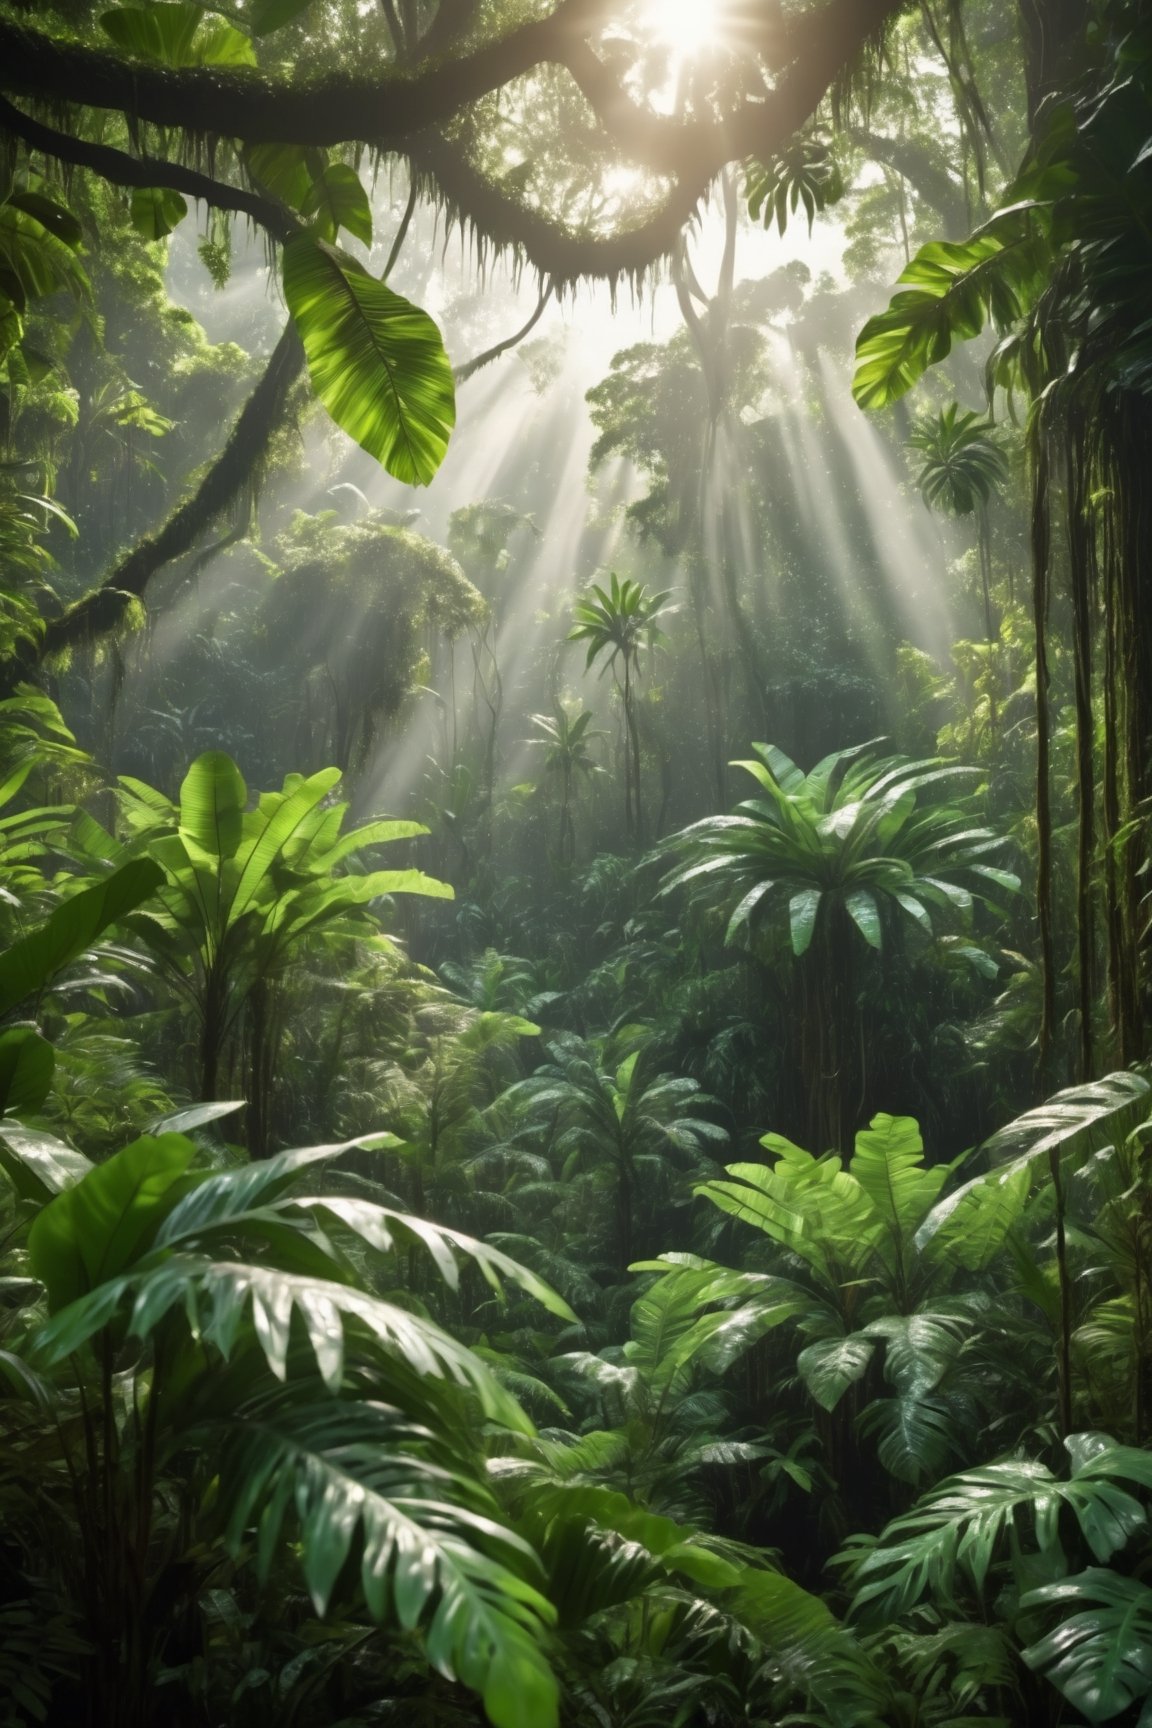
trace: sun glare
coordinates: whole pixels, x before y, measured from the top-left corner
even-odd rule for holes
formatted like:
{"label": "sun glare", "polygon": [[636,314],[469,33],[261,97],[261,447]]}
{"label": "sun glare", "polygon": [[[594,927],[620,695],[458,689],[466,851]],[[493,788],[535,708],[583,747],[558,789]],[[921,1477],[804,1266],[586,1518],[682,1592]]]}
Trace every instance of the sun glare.
{"label": "sun glare", "polygon": [[718,27],[717,0],[645,0],[644,21],[654,38],[674,49],[682,56],[689,56],[705,48],[714,41]]}

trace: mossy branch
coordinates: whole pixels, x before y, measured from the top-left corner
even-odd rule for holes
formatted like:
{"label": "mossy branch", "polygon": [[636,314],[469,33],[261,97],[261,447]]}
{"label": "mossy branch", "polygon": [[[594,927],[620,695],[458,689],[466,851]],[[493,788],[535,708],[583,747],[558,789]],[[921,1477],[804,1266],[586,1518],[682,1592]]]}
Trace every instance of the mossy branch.
{"label": "mossy branch", "polygon": [[219,456],[207,469],[193,493],[184,500],[156,533],[142,538],[126,553],[100,586],[81,598],[58,617],[48,621],[36,658],[53,657],[116,627],[145,595],[149,583],[162,569],[191,550],[203,533],[230,507],[251,482],[281,418],[290,389],[302,370],[304,355],[293,325],[288,325],[282,335],[263,374],[240,413]]}

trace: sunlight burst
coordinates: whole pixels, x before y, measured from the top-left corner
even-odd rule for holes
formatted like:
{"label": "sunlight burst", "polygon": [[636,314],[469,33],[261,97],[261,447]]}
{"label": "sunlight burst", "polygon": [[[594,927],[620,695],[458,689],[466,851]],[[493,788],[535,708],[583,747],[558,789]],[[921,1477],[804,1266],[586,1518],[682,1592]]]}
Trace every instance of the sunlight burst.
{"label": "sunlight burst", "polygon": [[718,27],[718,0],[645,0],[644,21],[654,38],[672,48],[685,57],[698,53],[715,41]]}

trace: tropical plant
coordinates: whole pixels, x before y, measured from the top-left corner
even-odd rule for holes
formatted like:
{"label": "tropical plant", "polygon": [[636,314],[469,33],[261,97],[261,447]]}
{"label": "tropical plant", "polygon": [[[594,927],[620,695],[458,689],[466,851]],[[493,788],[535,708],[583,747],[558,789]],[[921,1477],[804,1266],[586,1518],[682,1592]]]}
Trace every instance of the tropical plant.
{"label": "tropical plant", "polygon": [[990,861],[1007,843],[978,819],[974,791],[945,800],[940,796],[950,784],[978,779],[978,771],[939,759],[917,761],[879,754],[877,742],[828,755],[807,774],[771,744],[754,745],[755,759],[736,764],[757,782],[761,795],[739,804],[733,814],[706,818],[675,835],[665,848],[679,858],[662,885],[662,895],[687,887],[694,899],[726,916],[725,943],[759,949],[783,927],[787,929],[801,1030],[799,1061],[809,1083],[809,1132],[820,1145],[843,1146],[867,1081],[857,1055],[863,1044],[862,957],[895,947],[909,922],[935,942],[940,916],[965,926],[976,898],[996,907],[1019,888],[1019,878]]}
{"label": "tropical plant", "polygon": [[754,222],[762,219],[765,229],[775,224],[782,236],[786,231],[789,217],[803,204],[810,234],[817,213],[838,202],[843,195],[844,186],[839,167],[827,143],[816,137],[798,134],[787,149],[766,163],[751,162],[746,168],[746,191],[749,215]]}
{"label": "tropical plant", "polygon": [[639,841],[643,838],[640,737],[636,705],[641,650],[653,650],[664,638],[656,618],[667,614],[670,591],[652,592],[641,582],[620,578],[612,571],[609,589],[593,583],[590,594],[577,602],[573,609],[574,623],[567,640],[587,642],[586,671],[603,655],[602,675],[611,669],[621,694],[626,730],[624,793],[626,831]]}
{"label": "tropical plant", "polygon": [[477,1418],[532,1431],[521,1410],[481,1361],[423,1316],[381,1294],[406,1251],[424,1252],[450,1286],[466,1261],[496,1290],[511,1280],[563,1317],[570,1312],[536,1277],[486,1245],[355,1195],[338,1177],[317,1178],[348,1146],[297,1148],[255,1166],[215,1168],[184,1133],[145,1135],[96,1168],[74,1151],[53,1160],[16,1139],[4,1164],[19,1199],[18,1239],[26,1239],[28,1273],[6,1322],[0,1425],[8,1538],[21,1544],[25,1590],[47,1565],[86,1642],[75,1663],[84,1720],[139,1728],[155,1719],[167,1645],[180,1618],[200,1615],[199,1594],[226,1553],[262,1582],[293,1553],[318,1615],[349,1591],[371,1619],[420,1631],[429,1662],[480,1693],[496,1728],[555,1722],[556,1692],[543,1647],[552,1615],[533,1550],[500,1518],[470,1436]]}
{"label": "tropical plant", "polygon": [[925,416],[916,424],[906,443],[922,457],[916,479],[927,506],[958,516],[976,516],[986,640],[995,641],[991,591],[991,554],[989,505],[1003,489],[1008,477],[1007,459],[1001,446],[996,442],[990,421],[974,412],[961,412],[955,401],[934,416]]}
{"label": "tropical plant", "polygon": [[[1022,395],[1030,404],[1028,428],[1033,481],[1034,621],[1036,635],[1038,894],[1045,987],[1040,1042],[1045,1055],[1055,1032],[1057,963],[1052,905],[1054,879],[1049,637],[1054,570],[1050,550],[1057,470],[1065,473],[1069,639],[1076,668],[1080,1026],[1084,1078],[1094,1070],[1091,991],[1097,940],[1106,947],[1112,1042],[1122,1064],[1142,1055],[1148,931],[1137,910],[1135,883],[1146,859],[1141,811],[1152,790],[1144,748],[1152,705],[1152,674],[1143,651],[1138,576],[1144,521],[1143,477],[1152,445],[1152,353],[1140,284],[1152,263],[1149,215],[1152,204],[1152,58],[1147,14],[1126,0],[1106,0],[1091,18],[1073,9],[1044,23],[1045,56],[1064,56],[1078,74],[1060,94],[1033,105],[1031,148],[997,211],[963,244],[932,242],[911,259],[888,309],[867,322],[859,336],[854,391],[860,406],[876,410],[898,399],[953,348],[991,326],[999,338],[987,366],[989,394]],[[1097,897],[1097,787],[1107,787],[1102,814],[1103,892]],[[1106,717],[1097,743],[1100,700]]]}
{"label": "tropical plant", "polygon": [[693,1081],[658,1072],[645,1049],[646,1029],[633,1027],[618,1036],[616,1053],[627,1035],[630,1052],[617,1060],[606,1045],[589,1044],[572,1034],[555,1034],[547,1044],[548,1061],[506,1095],[505,1105],[515,1113],[511,1138],[540,1151],[555,1150],[566,1182],[582,1179],[583,1191],[601,1197],[601,1222],[606,1238],[597,1244],[621,1273],[633,1258],[639,1226],[637,1212],[642,1199],[645,1232],[651,1230],[658,1198],[675,1197],[679,1169],[697,1174],[727,1140],[727,1132],[705,1115],[712,1102]]}
{"label": "tropical plant", "polygon": [[589,745],[605,734],[590,728],[594,715],[587,709],[574,716],[559,706],[554,715],[534,714],[529,717],[540,735],[528,741],[531,745],[544,750],[544,774],[559,783],[560,817],[557,855],[561,867],[572,864],[576,855],[576,840],[571,808],[575,784],[579,778],[588,779],[604,771],[591,754]]}
{"label": "tropical plant", "polygon": [[[726,1368],[781,1326],[796,1327],[795,1373],[817,1408],[826,1466],[832,1482],[863,1505],[866,1495],[859,1440],[866,1439],[886,1471],[900,1481],[922,1482],[968,1447],[979,1398],[990,1397],[993,1380],[987,1362],[981,1385],[964,1361],[973,1329],[988,1318],[954,1292],[956,1265],[954,1234],[937,1240],[931,1254],[918,1250],[917,1233],[931,1213],[949,1176],[947,1166],[923,1167],[923,1145],[915,1122],[882,1114],[857,1135],[855,1153],[845,1165],[835,1153],[817,1158],[772,1133],[761,1142],[775,1157],[773,1164],[737,1164],[695,1189],[700,1196],[777,1246],[775,1254],[752,1253],[753,1270],[731,1270],[694,1256],[666,1255],[642,1268],[659,1273],[684,1320],[674,1359],[683,1371],[696,1362],[715,1370]],[[997,1219],[1001,1244],[1016,1215]],[[875,1371],[882,1361],[886,1392]]]}
{"label": "tropical plant", "polygon": [[[1144,1583],[1107,1563],[1129,1564],[1135,1543],[1145,1547],[1148,1515],[1144,1501],[1152,1488],[1152,1458],[1144,1451],[1116,1445],[1107,1435],[1089,1432],[1069,1436],[1064,1443],[1072,1469],[1066,1481],[1039,1462],[1018,1457],[943,1480],[910,1511],[888,1525],[878,1540],[858,1539],[841,1556],[854,1584],[852,1618],[864,1626],[908,1619],[924,1601],[963,1620],[1003,1619],[1020,1661],[1047,1678],[1090,1723],[1112,1722],[1152,1694],[1152,1665],[1146,1660],[1152,1593]],[[1038,1638],[1040,1609],[1047,1619],[1054,1608],[1062,1615],[1056,1629]],[[1078,1556],[1089,1557],[1097,1563],[1075,1573]]]}
{"label": "tropical plant", "polygon": [[247,787],[234,761],[220,752],[207,752],[192,764],[181,786],[178,805],[139,781],[122,780],[119,801],[129,838],[119,842],[86,815],[75,825],[75,843],[92,861],[106,864],[135,856],[152,858],[162,869],[165,883],[156,908],[133,919],[133,929],[155,954],[167,976],[194,1006],[198,1027],[195,1085],[200,1099],[214,1098],[220,1089],[223,1052],[244,1029],[250,1145],[258,1156],[268,1149],[268,1104],[277,1061],[277,984],[285,968],[307,943],[319,937],[379,930],[368,908],[381,897],[403,892],[451,897],[452,889],[412,868],[356,873],[340,868],[369,848],[426,832],[420,824],[381,820],[342,833],[347,805],[326,802],[341,782],[338,769],[330,769],[308,777],[288,776],[280,793],[263,793],[250,811]]}

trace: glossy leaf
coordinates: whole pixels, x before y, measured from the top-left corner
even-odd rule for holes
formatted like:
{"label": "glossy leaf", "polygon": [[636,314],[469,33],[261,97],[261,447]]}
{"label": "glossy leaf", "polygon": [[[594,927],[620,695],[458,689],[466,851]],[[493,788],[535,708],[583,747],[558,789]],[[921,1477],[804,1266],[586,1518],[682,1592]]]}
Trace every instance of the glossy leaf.
{"label": "glossy leaf", "polygon": [[1057,1687],[1072,1707],[1093,1724],[1109,1722],[1152,1695],[1152,1590],[1140,1580],[1099,1567],[1091,1567],[1075,1576],[1031,1591],[1022,1598],[1021,1608],[1057,1608],[1062,1613],[1058,1625],[1047,1635],[1022,1651],[1023,1660]]}
{"label": "glossy leaf", "polygon": [[88,1173],[78,1183],[60,1193],[38,1214],[28,1238],[31,1268],[47,1289],[53,1313],[128,1269],[150,1243],[160,1223],[186,1189],[185,1175],[196,1153],[194,1143],[180,1135],[143,1136]]}
{"label": "glossy leaf", "polygon": [[205,8],[179,0],[158,0],[149,6],[126,5],[114,8],[100,15],[100,26],[116,45],[129,54],[173,68],[200,66],[256,66],[251,39],[225,19],[207,14]]}
{"label": "glossy leaf", "polygon": [[188,204],[179,193],[167,188],[135,188],[131,198],[131,217],[133,225],[143,238],[150,241],[164,240],[188,215]]}
{"label": "glossy leaf", "polygon": [[249,1526],[258,1523],[260,1568],[267,1572],[289,1516],[298,1527],[298,1559],[317,1613],[325,1612],[338,1578],[358,1547],[358,1572],[366,1603],[373,1618],[420,1631],[429,1660],[441,1673],[476,1689],[495,1728],[552,1728],[558,1718],[558,1690],[540,1646],[555,1613],[530,1576],[539,1566],[529,1547],[497,1522],[488,1507],[467,1505],[468,1486],[421,1457],[422,1437],[386,1406],[365,1404],[342,1409],[329,1400],[303,1405],[269,1398],[239,1428],[224,1452],[221,1491],[230,1515],[230,1543],[241,1552]]}
{"label": "glossy leaf", "polygon": [[223,752],[207,752],[193,762],[180,787],[180,834],[211,860],[222,860],[234,857],[240,845],[243,829],[243,818],[248,796],[247,787],[235,763]]}
{"label": "glossy leaf", "polygon": [[328,164],[314,181],[304,205],[304,214],[315,219],[320,226],[320,237],[333,242],[342,228],[366,246],[371,247],[373,230],[371,208],[367,194],[358,175],[353,168],[342,162]]}
{"label": "glossy leaf", "polygon": [[53,912],[47,922],[0,955],[0,1015],[40,992],[62,970],[80,956],[102,933],[146,901],[163,882],[163,873],[152,860],[141,859],[128,862],[101,882],[66,901]]}
{"label": "glossy leaf", "polygon": [[816,1401],[825,1410],[832,1411],[849,1388],[863,1378],[875,1353],[875,1342],[862,1335],[820,1340],[802,1349],[797,1358],[797,1369],[802,1379]]}
{"label": "glossy leaf", "polygon": [[89,1159],[53,1135],[12,1122],[0,1123],[0,1164],[19,1197],[41,1204],[77,1183],[95,1167]]}
{"label": "glossy leaf", "polygon": [[304,347],[314,388],[335,422],[396,478],[411,485],[427,484],[441,466],[455,420],[455,394],[451,368],[438,328],[430,317],[327,245],[308,236],[295,236],[284,249],[284,294]]}
{"label": "glossy leaf", "polygon": [[33,1028],[21,1027],[0,1032],[0,1114],[24,1115],[38,1112],[48,1096],[51,1087],[55,1064],[53,1048]]}

